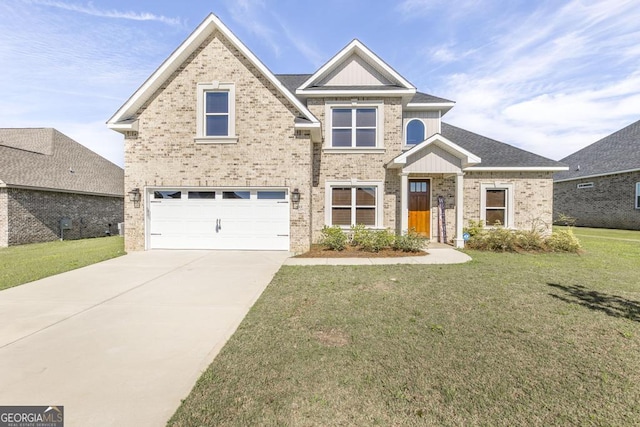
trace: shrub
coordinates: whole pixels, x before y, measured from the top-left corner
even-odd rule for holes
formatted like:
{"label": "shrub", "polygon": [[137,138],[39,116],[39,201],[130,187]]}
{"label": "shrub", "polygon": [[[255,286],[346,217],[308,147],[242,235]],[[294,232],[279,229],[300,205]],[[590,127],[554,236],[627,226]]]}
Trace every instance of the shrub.
{"label": "shrub", "polygon": [[382,249],[388,248],[392,246],[395,240],[395,234],[390,231],[391,230],[385,229],[387,230],[365,230],[368,232],[363,235],[361,239],[358,243],[362,250],[370,252],[378,252]]}
{"label": "shrub", "polygon": [[516,231],[516,243],[517,247],[523,250],[528,251],[542,251],[546,250],[546,244],[545,239],[541,233],[537,231],[533,230],[525,231],[526,230]]}
{"label": "shrub", "polygon": [[553,232],[551,236],[546,239],[547,246],[553,251],[560,252],[568,252],[577,253],[581,248],[580,241],[576,238],[571,229],[570,229]]}
{"label": "shrub", "polygon": [[481,220],[476,221],[472,220],[469,221],[469,226],[463,229],[465,230],[462,231],[469,233],[470,237],[478,236],[479,235],[485,232],[484,225],[483,221]]}
{"label": "shrub", "polygon": [[406,252],[418,252],[426,248],[428,244],[427,239],[422,236],[415,231],[415,229],[410,229],[404,234],[396,236],[393,246],[394,249],[399,250]]}
{"label": "shrub", "polygon": [[351,227],[350,244],[354,246],[359,246],[364,240],[368,239],[368,235],[370,234],[370,230],[366,229],[365,224],[357,224]]}
{"label": "shrub", "polygon": [[339,251],[343,250],[346,246],[348,241],[348,237],[344,232],[339,226],[331,226],[333,227],[324,226],[321,232],[322,236],[320,243],[325,246],[332,250]]}

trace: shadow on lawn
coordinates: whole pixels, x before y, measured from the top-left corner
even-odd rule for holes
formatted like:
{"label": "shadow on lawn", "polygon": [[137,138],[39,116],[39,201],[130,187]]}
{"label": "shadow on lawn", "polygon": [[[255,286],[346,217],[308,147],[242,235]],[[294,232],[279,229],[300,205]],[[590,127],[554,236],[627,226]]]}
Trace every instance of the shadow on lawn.
{"label": "shadow on lawn", "polygon": [[625,318],[629,319],[633,321],[640,322],[640,302],[613,295],[609,295],[598,291],[592,291],[580,285],[567,286],[558,284],[548,283],[548,285],[566,293],[562,296],[554,293],[549,294],[553,297],[568,303],[581,305],[590,309],[603,312],[612,317]]}

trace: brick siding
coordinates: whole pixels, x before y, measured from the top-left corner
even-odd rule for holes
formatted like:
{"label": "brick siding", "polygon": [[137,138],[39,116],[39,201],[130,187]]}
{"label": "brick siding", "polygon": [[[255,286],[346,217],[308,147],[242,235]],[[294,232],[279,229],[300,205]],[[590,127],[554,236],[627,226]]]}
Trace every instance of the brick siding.
{"label": "brick siding", "polygon": [[[576,225],[588,227],[625,229],[640,230],[640,209],[635,209],[635,184],[640,181],[640,171],[621,174],[615,174],[599,177],[560,182],[554,183],[554,220],[558,220],[561,214],[576,218]],[[593,187],[580,189],[576,188],[579,183],[593,183]]]}
{"label": "brick siding", "polygon": [[[107,230],[112,234],[118,234],[117,224],[123,221],[123,199],[118,197],[108,197],[67,193],[31,190],[17,189],[6,189],[6,196],[7,228],[6,237],[8,246],[56,240],[60,238],[60,219],[69,218],[72,222],[72,229],[63,231],[65,240],[104,236]],[[0,210],[2,207],[2,197],[0,193]]]}
{"label": "brick siding", "polygon": [[[125,140],[125,190],[155,186],[179,187],[188,186],[231,187],[277,186],[300,190],[301,200],[297,209],[291,208],[291,251],[300,252],[308,250],[311,209],[312,146],[308,133],[294,131],[294,120],[300,114],[293,105],[231,44],[219,32],[215,32],[193,53],[139,111],[139,129],[137,135],[129,135]],[[197,83],[213,82],[235,83],[235,118],[238,141],[234,144],[199,144],[195,142],[197,118]],[[127,250],[144,250],[145,199],[144,193],[140,208],[128,201],[125,205],[125,244]]]}

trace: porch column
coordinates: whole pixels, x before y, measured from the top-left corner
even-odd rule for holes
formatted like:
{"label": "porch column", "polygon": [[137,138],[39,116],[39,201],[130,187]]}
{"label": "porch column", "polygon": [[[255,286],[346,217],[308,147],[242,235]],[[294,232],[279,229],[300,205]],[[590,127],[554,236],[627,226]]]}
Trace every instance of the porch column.
{"label": "porch column", "polygon": [[400,197],[401,209],[400,232],[401,233],[408,230],[408,173],[400,172],[399,174],[401,177],[401,193]]}
{"label": "porch column", "polygon": [[456,215],[456,231],[455,235],[454,244],[456,248],[464,248],[463,229],[464,198],[463,181],[463,172],[456,173],[455,183],[456,189],[455,193]]}

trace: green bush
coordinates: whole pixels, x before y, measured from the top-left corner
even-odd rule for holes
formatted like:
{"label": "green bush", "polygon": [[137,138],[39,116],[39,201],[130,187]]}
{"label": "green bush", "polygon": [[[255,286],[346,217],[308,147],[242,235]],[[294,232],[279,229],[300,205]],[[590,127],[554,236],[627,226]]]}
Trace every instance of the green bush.
{"label": "green bush", "polygon": [[410,229],[404,234],[396,236],[393,246],[394,249],[399,250],[406,252],[418,252],[426,248],[428,244],[427,239],[422,236],[415,231],[415,229]]}
{"label": "green bush", "polygon": [[483,221],[481,220],[476,221],[472,220],[469,221],[469,226],[463,229],[465,230],[462,231],[469,233],[470,237],[473,237],[481,234],[485,232],[484,225]]}
{"label": "green bush", "polygon": [[331,226],[333,227],[324,226],[321,232],[322,236],[320,243],[325,246],[332,250],[339,251],[344,250],[348,242],[348,238],[345,232],[338,226]]}
{"label": "green bush", "polygon": [[561,252],[568,252],[577,253],[581,248],[580,242],[573,233],[571,229],[570,229],[553,232],[551,236],[547,238],[546,242],[548,246],[552,251]]}
{"label": "green bush", "polygon": [[546,244],[544,236],[540,232],[533,230],[521,230],[515,232],[516,236],[516,244],[519,249],[526,251],[546,251]]}
{"label": "green bush", "polygon": [[361,246],[362,242],[369,238],[371,231],[366,228],[364,224],[358,224],[351,226],[350,244],[354,246]]}
{"label": "green bush", "polygon": [[395,238],[395,234],[386,228],[385,230],[367,230],[366,229],[367,233],[363,233],[363,235],[358,243],[362,250],[369,252],[378,252],[382,249],[389,248],[394,244]]}

